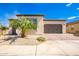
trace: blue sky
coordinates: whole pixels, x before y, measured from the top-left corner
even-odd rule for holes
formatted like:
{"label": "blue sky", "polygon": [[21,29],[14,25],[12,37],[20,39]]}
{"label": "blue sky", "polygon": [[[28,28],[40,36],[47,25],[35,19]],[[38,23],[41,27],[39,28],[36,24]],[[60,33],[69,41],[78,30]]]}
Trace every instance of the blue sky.
{"label": "blue sky", "polygon": [[79,20],[79,4],[77,3],[22,3],[24,4],[20,3],[19,4],[17,3],[3,3],[1,4],[0,2],[0,22],[4,25],[8,26],[8,19],[11,18],[16,18],[16,14],[44,14],[45,15],[45,19],[63,19],[68,21],[66,22],[72,22],[78,20]]}

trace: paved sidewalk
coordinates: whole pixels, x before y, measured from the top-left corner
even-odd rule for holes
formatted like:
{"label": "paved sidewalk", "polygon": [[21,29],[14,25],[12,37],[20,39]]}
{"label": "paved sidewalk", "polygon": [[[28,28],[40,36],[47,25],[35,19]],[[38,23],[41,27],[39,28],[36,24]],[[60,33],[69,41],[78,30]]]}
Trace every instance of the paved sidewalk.
{"label": "paved sidewalk", "polygon": [[9,55],[18,56],[19,55],[20,57],[20,55],[33,56],[35,55],[35,46],[31,46],[19,45],[4,45],[2,46],[1,44],[0,49],[0,55],[5,55],[5,56]]}
{"label": "paved sidewalk", "polygon": [[[61,56],[59,55],[64,56],[62,55],[69,56],[76,55],[77,56],[78,55],[79,57],[79,40],[51,40],[53,41],[49,40],[39,45],[37,45],[37,51],[36,55],[39,56],[55,56],[53,55]],[[20,55],[33,56],[35,56],[36,49],[36,45],[1,45],[0,48],[0,55],[17,55],[15,56]]]}

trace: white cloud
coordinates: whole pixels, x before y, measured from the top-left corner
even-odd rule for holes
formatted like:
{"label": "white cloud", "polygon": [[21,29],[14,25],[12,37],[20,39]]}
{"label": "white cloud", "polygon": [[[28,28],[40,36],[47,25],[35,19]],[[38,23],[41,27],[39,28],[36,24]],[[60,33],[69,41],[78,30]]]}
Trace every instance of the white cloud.
{"label": "white cloud", "polygon": [[69,7],[73,4],[71,3],[66,4],[67,7]]}
{"label": "white cloud", "polygon": [[78,17],[79,17],[79,16],[72,16],[66,19],[74,19]]}
{"label": "white cloud", "polygon": [[66,19],[72,19],[76,18],[76,16],[72,16],[68,18]]}
{"label": "white cloud", "polygon": [[76,9],[79,10],[79,8]]}

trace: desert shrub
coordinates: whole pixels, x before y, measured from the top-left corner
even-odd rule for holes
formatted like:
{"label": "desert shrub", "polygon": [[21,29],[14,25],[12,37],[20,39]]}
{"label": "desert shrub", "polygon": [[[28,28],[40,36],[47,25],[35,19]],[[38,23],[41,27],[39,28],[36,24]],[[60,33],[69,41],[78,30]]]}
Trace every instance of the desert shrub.
{"label": "desert shrub", "polygon": [[37,39],[36,40],[40,42],[44,42],[46,39],[43,37],[37,37]]}
{"label": "desert shrub", "polygon": [[77,31],[73,34],[76,36],[79,36],[79,31]]}

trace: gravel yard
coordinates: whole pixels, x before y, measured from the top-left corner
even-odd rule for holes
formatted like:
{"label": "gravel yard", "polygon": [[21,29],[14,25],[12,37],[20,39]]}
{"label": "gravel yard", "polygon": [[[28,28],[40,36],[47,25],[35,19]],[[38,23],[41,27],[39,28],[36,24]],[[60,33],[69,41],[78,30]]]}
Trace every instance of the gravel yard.
{"label": "gravel yard", "polygon": [[[60,56],[64,56],[62,55],[67,56],[73,56],[71,55],[75,56],[79,56],[79,37],[76,37],[72,35],[66,34],[68,35],[64,34],[66,35],[58,35],[56,34],[52,35],[45,35],[48,39],[48,40],[44,42],[37,45],[36,44],[32,45],[34,44],[28,44],[26,45],[22,44],[24,45],[18,45],[14,43],[18,43],[21,44],[19,43],[25,41],[25,40],[19,39],[21,40],[17,40],[12,44],[11,45],[7,43],[10,41],[5,42],[4,45],[0,43],[1,47],[0,45],[0,55],[20,55],[33,56],[37,55],[38,56],[55,56],[53,55]],[[30,41],[27,40],[29,43]],[[32,43],[32,41],[30,42]],[[23,42],[25,43],[27,42]]]}

